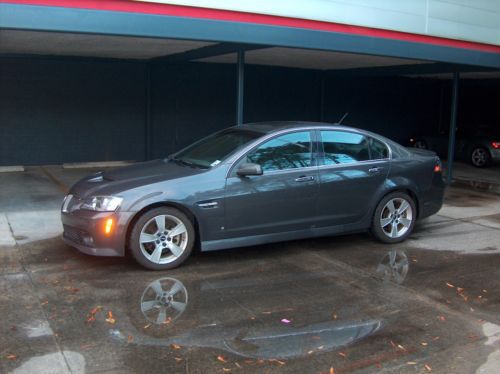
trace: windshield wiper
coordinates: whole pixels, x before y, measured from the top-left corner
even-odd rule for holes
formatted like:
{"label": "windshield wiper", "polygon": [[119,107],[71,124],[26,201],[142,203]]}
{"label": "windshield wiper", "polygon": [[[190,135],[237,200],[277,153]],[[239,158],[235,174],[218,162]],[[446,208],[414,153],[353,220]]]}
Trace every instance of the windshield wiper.
{"label": "windshield wiper", "polygon": [[174,157],[169,159],[172,160],[178,164],[190,167],[206,169],[207,167],[188,161],[178,158]]}

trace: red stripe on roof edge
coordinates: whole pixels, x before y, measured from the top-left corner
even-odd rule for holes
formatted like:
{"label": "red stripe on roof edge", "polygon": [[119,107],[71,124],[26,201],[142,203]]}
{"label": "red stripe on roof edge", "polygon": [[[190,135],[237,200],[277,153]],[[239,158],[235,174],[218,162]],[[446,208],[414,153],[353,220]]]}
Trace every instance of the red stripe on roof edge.
{"label": "red stripe on roof edge", "polygon": [[494,53],[500,53],[500,46],[424,35],[357,26],[294,18],[224,10],[175,5],[124,0],[0,0],[0,3],[4,3],[61,7],[139,13],[226,21],[299,28],[348,34],[428,44]]}

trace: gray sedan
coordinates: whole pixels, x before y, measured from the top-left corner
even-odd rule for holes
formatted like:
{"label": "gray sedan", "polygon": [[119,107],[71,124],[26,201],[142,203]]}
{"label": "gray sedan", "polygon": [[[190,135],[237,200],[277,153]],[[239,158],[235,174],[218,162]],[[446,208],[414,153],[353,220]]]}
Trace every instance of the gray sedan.
{"label": "gray sedan", "polygon": [[63,237],[66,242],[84,253],[101,256],[123,256],[127,249],[141,265],[154,270],[174,268],[187,260],[196,242],[203,251],[208,251],[297,239],[366,231],[370,230],[377,239],[386,243],[399,243],[411,234],[416,220],[436,213],[442,207],[444,188],[439,157],[431,151],[405,148],[379,135],[349,127],[319,123],[293,122],[270,122],[243,125],[226,129],[201,140],[169,157],[91,175],[75,184],[65,198],[62,207]]}

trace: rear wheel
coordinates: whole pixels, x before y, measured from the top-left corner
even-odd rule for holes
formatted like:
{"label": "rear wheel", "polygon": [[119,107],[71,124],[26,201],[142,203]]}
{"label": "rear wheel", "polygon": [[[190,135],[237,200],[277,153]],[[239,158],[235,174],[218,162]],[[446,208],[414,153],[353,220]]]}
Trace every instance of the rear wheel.
{"label": "rear wheel", "polygon": [[177,209],[168,207],[162,207],[150,210],[141,216],[135,223],[132,229],[130,237],[130,249],[132,254],[136,261],[148,269],[157,270],[162,270],[175,268],[184,262],[189,256],[192,251],[195,239],[195,231],[192,223],[186,215]]}
{"label": "rear wheel", "polygon": [[487,167],[490,162],[491,158],[490,154],[488,150],[482,146],[474,146],[471,152],[470,160],[473,166],[481,168],[482,167]]}
{"label": "rear wheel", "polygon": [[428,149],[429,148],[427,142],[425,140],[421,139],[417,139],[414,144],[414,148],[424,149]]}
{"label": "rear wheel", "polygon": [[415,203],[411,197],[407,194],[402,192],[395,192],[389,194],[382,199],[377,206],[372,221],[372,232],[377,239],[385,243],[397,243],[405,240],[412,233],[416,219],[416,210]]}

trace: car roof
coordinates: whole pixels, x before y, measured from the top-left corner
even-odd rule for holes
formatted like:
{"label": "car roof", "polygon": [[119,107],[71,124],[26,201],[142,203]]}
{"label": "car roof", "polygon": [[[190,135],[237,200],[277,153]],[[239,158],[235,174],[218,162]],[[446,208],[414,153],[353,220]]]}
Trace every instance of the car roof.
{"label": "car roof", "polygon": [[246,123],[242,125],[233,127],[240,129],[260,132],[265,133],[271,133],[277,131],[288,129],[308,127],[314,128],[315,127],[328,127],[334,129],[344,129],[359,130],[354,128],[341,125],[334,123],[317,122],[303,121],[265,121],[267,122],[262,122]]}

